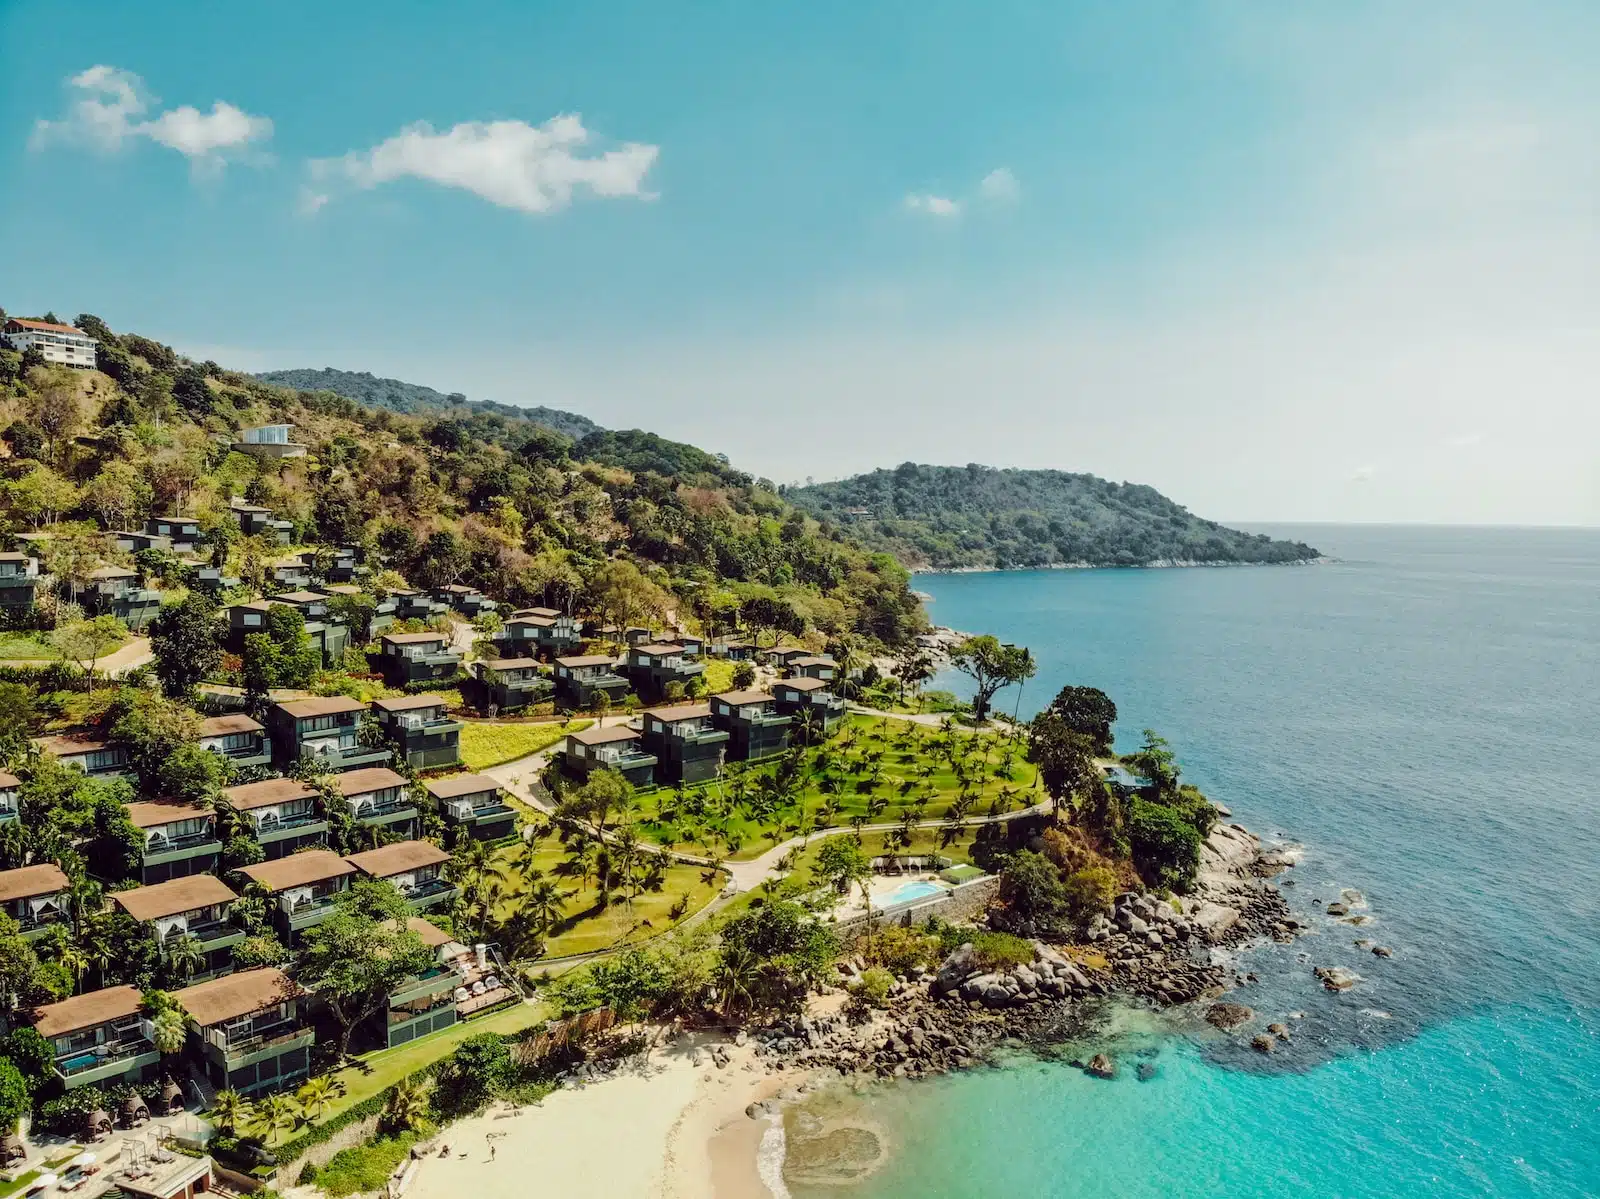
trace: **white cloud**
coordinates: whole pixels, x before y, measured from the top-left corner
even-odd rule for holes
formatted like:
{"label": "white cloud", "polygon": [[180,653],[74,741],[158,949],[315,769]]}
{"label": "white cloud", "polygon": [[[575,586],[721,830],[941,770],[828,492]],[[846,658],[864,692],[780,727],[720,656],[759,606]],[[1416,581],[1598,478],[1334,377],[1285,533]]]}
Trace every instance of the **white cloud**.
{"label": "white cloud", "polygon": [[1377,472],[1376,466],[1369,464],[1356,467],[1350,476],[1351,482],[1362,483],[1370,481],[1376,476]]}
{"label": "white cloud", "polygon": [[70,78],[66,83],[76,96],[62,119],[37,121],[32,141],[36,149],[52,143],[79,145],[103,151],[116,151],[131,139],[146,138],[183,154],[197,170],[218,170],[227,158],[252,144],[270,139],[274,126],[269,118],[249,114],[228,103],[216,100],[209,114],[190,106],[181,106],[144,120],[154,101],[137,74],[101,63]]}
{"label": "white cloud", "polygon": [[579,188],[601,197],[656,198],[641,187],[659,152],[659,146],[628,142],[615,149],[586,155],[580,153],[592,137],[577,114],[562,114],[538,126],[512,120],[462,123],[440,133],[424,122],[409,126],[371,149],[311,162],[312,177],[320,181],[343,181],[365,190],[409,176],[467,190],[494,204],[532,214],[546,214],[566,208]]}
{"label": "white cloud", "polygon": [[959,216],[962,206],[960,202],[947,197],[924,193],[906,195],[905,206],[910,210],[923,212],[938,217],[947,218]]}
{"label": "white cloud", "polygon": [[1008,203],[1018,201],[1021,191],[1019,181],[1014,173],[1007,167],[1000,167],[987,174],[979,185],[979,195],[988,201]]}

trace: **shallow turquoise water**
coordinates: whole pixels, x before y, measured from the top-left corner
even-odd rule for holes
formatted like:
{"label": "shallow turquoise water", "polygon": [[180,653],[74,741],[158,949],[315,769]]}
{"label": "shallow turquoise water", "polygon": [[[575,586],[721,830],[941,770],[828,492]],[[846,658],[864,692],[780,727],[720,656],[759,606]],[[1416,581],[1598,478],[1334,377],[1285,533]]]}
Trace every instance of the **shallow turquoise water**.
{"label": "shallow turquoise water", "polygon": [[[1131,744],[1148,724],[1171,738],[1189,776],[1255,830],[1303,842],[1307,851],[1284,894],[1304,910],[1353,886],[1369,899],[1375,924],[1358,932],[1336,925],[1292,947],[1266,947],[1245,962],[1262,980],[1237,996],[1271,1018],[1303,1010],[1291,1051],[1265,1060],[1225,1038],[1165,1041],[1154,1080],[1097,1082],[1064,1065],[1035,1064],[874,1091],[859,1111],[885,1130],[892,1150],[885,1169],[842,1193],[884,1199],[934,1195],[1580,1196],[1600,1194],[1600,817],[1594,770],[1600,739],[1600,531],[1300,528],[1289,530],[1342,560],[1317,567],[1232,570],[1033,572],[919,578],[937,622],[1030,645],[1042,665],[1023,697],[1024,713],[1069,681],[1103,687],[1120,705],[1119,743]],[[1332,997],[1313,985],[1311,964],[1348,964],[1364,977],[1357,989]],[[1352,946],[1356,935],[1394,946],[1396,957],[1382,962]]]}

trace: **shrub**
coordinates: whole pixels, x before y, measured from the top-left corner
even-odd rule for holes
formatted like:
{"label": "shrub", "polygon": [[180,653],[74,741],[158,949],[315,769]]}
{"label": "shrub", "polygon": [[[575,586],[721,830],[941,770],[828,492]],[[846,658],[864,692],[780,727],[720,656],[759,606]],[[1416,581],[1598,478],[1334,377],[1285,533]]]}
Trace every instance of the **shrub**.
{"label": "shrub", "polygon": [[870,960],[896,974],[903,974],[916,966],[930,964],[938,954],[941,943],[925,933],[899,925],[891,925],[875,932],[871,937],[863,938],[860,943]]}
{"label": "shrub", "polygon": [[1049,859],[1033,851],[1021,850],[1008,857],[1000,875],[999,897],[1009,911],[1017,916],[1047,927],[1061,916],[1066,908],[1067,900],[1057,868]]}
{"label": "shrub", "polygon": [[1075,871],[1063,880],[1067,917],[1080,926],[1086,925],[1097,915],[1109,911],[1117,890],[1117,880],[1113,871],[1103,865],[1091,865]]}
{"label": "shrub", "polygon": [[1135,797],[1131,805],[1127,831],[1134,864],[1148,885],[1169,887],[1176,891],[1186,891],[1192,884],[1199,866],[1201,838],[1199,831],[1177,810],[1164,804]]}
{"label": "shrub", "polygon": [[417,1137],[412,1132],[393,1137],[381,1137],[368,1143],[341,1150],[327,1164],[316,1171],[314,1176],[316,1187],[334,1199],[354,1194],[383,1191],[390,1175],[406,1158]]}
{"label": "shrub", "polygon": [[1000,970],[1026,964],[1034,959],[1034,945],[1027,939],[1007,933],[983,930],[975,932],[971,938],[975,956],[980,968],[987,970]]}
{"label": "shrub", "polygon": [[851,993],[858,1002],[870,1007],[881,1008],[886,1006],[889,992],[895,981],[893,975],[881,966],[874,966],[869,968],[849,986]]}

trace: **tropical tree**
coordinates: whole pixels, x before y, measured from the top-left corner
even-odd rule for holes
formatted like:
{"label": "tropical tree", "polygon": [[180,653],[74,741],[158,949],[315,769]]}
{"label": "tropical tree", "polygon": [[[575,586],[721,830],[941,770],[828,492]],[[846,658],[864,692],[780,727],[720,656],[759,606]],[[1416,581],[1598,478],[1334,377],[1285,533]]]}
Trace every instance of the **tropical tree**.
{"label": "tropical tree", "polygon": [[297,1128],[304,1119],[297,1100],[293,1096],[281,1092],[267,1095],[254,1105],[247,1130],[269,1144],[276,1138]]}
{"label": "tropical tree", "polygon": [[994,694],[1005,686],[1016,684],[1031,676],[1034,670],[1033,658],[1025,647],[1002,644],[995,636],[985,634],[970,638],[957,645],[951,652],[951,664],[973,680],[975,690],[973,702],[975,719],[980,723],[986,719]]}
{"label": "tropical tree", "polygon": [[321,1118],[336,1099],[342,1096],[345,1090],[344,1084],[328,1075],[323,1075],[306,1080],[295,1094],[300,1108],[307,1120],[313,1122]]}
{"label": "tropical tree", "polygon": [[385,1106],[383,1119],[386,1127],[392,1130],[417,1130],[427,1125],[430,1112],[431,1081],[413,1076],[408,1076],[401,1079],[391,1090]]}
{"label": "tropical tree", "polygon": [[253,1113],[253,1105],[236,1090],[228,1089],[217,1092],[209,1116],[211,1122],[220,1129],[226,1132],[235,1133],[242,1127],[249,1126]]}
{"label": "tropical tree", "polygon": [[1074,797],[1087,795],[1090,789],[1101,784],[1101,777],[1094,755],[1094,743],[1090,738],[1076,731],[1055,711],[1047,709],[1034,718],[1029,727],[1029,758],[1038,768],[1040,781],[1051,798],[1053,813],[1058,816]]}
{"label": "tropical tree", "polygon": [[79,666],[85,673],[86,690],[92,691],[94,683],[94,672],[100,658],[117,646],[127,637],[128,627],[114,615],[102,614],[89,619],[79,620],[57,629],[51,634],[51,642],[63,657]]}
{"label": "tropical tree", "polygon": [[186,933],[168,939],[165,946],[165,957],[168,967],[176,977],[186,980],[192,977],[205,962],[205,955],[198,939]]}

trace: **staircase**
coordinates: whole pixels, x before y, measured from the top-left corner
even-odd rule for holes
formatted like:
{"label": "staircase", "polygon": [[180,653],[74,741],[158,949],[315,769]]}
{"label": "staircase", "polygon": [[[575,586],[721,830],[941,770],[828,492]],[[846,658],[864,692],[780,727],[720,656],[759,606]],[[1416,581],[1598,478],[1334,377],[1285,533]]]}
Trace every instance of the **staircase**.
{"label": "staircase", "polygon": [[198,1113],[208,1111],[214,1106],[216,1094],[215,1090],[201,1072],[191,1067],[188,1072],[186,1094],[194,1105],[193,1110]]}

